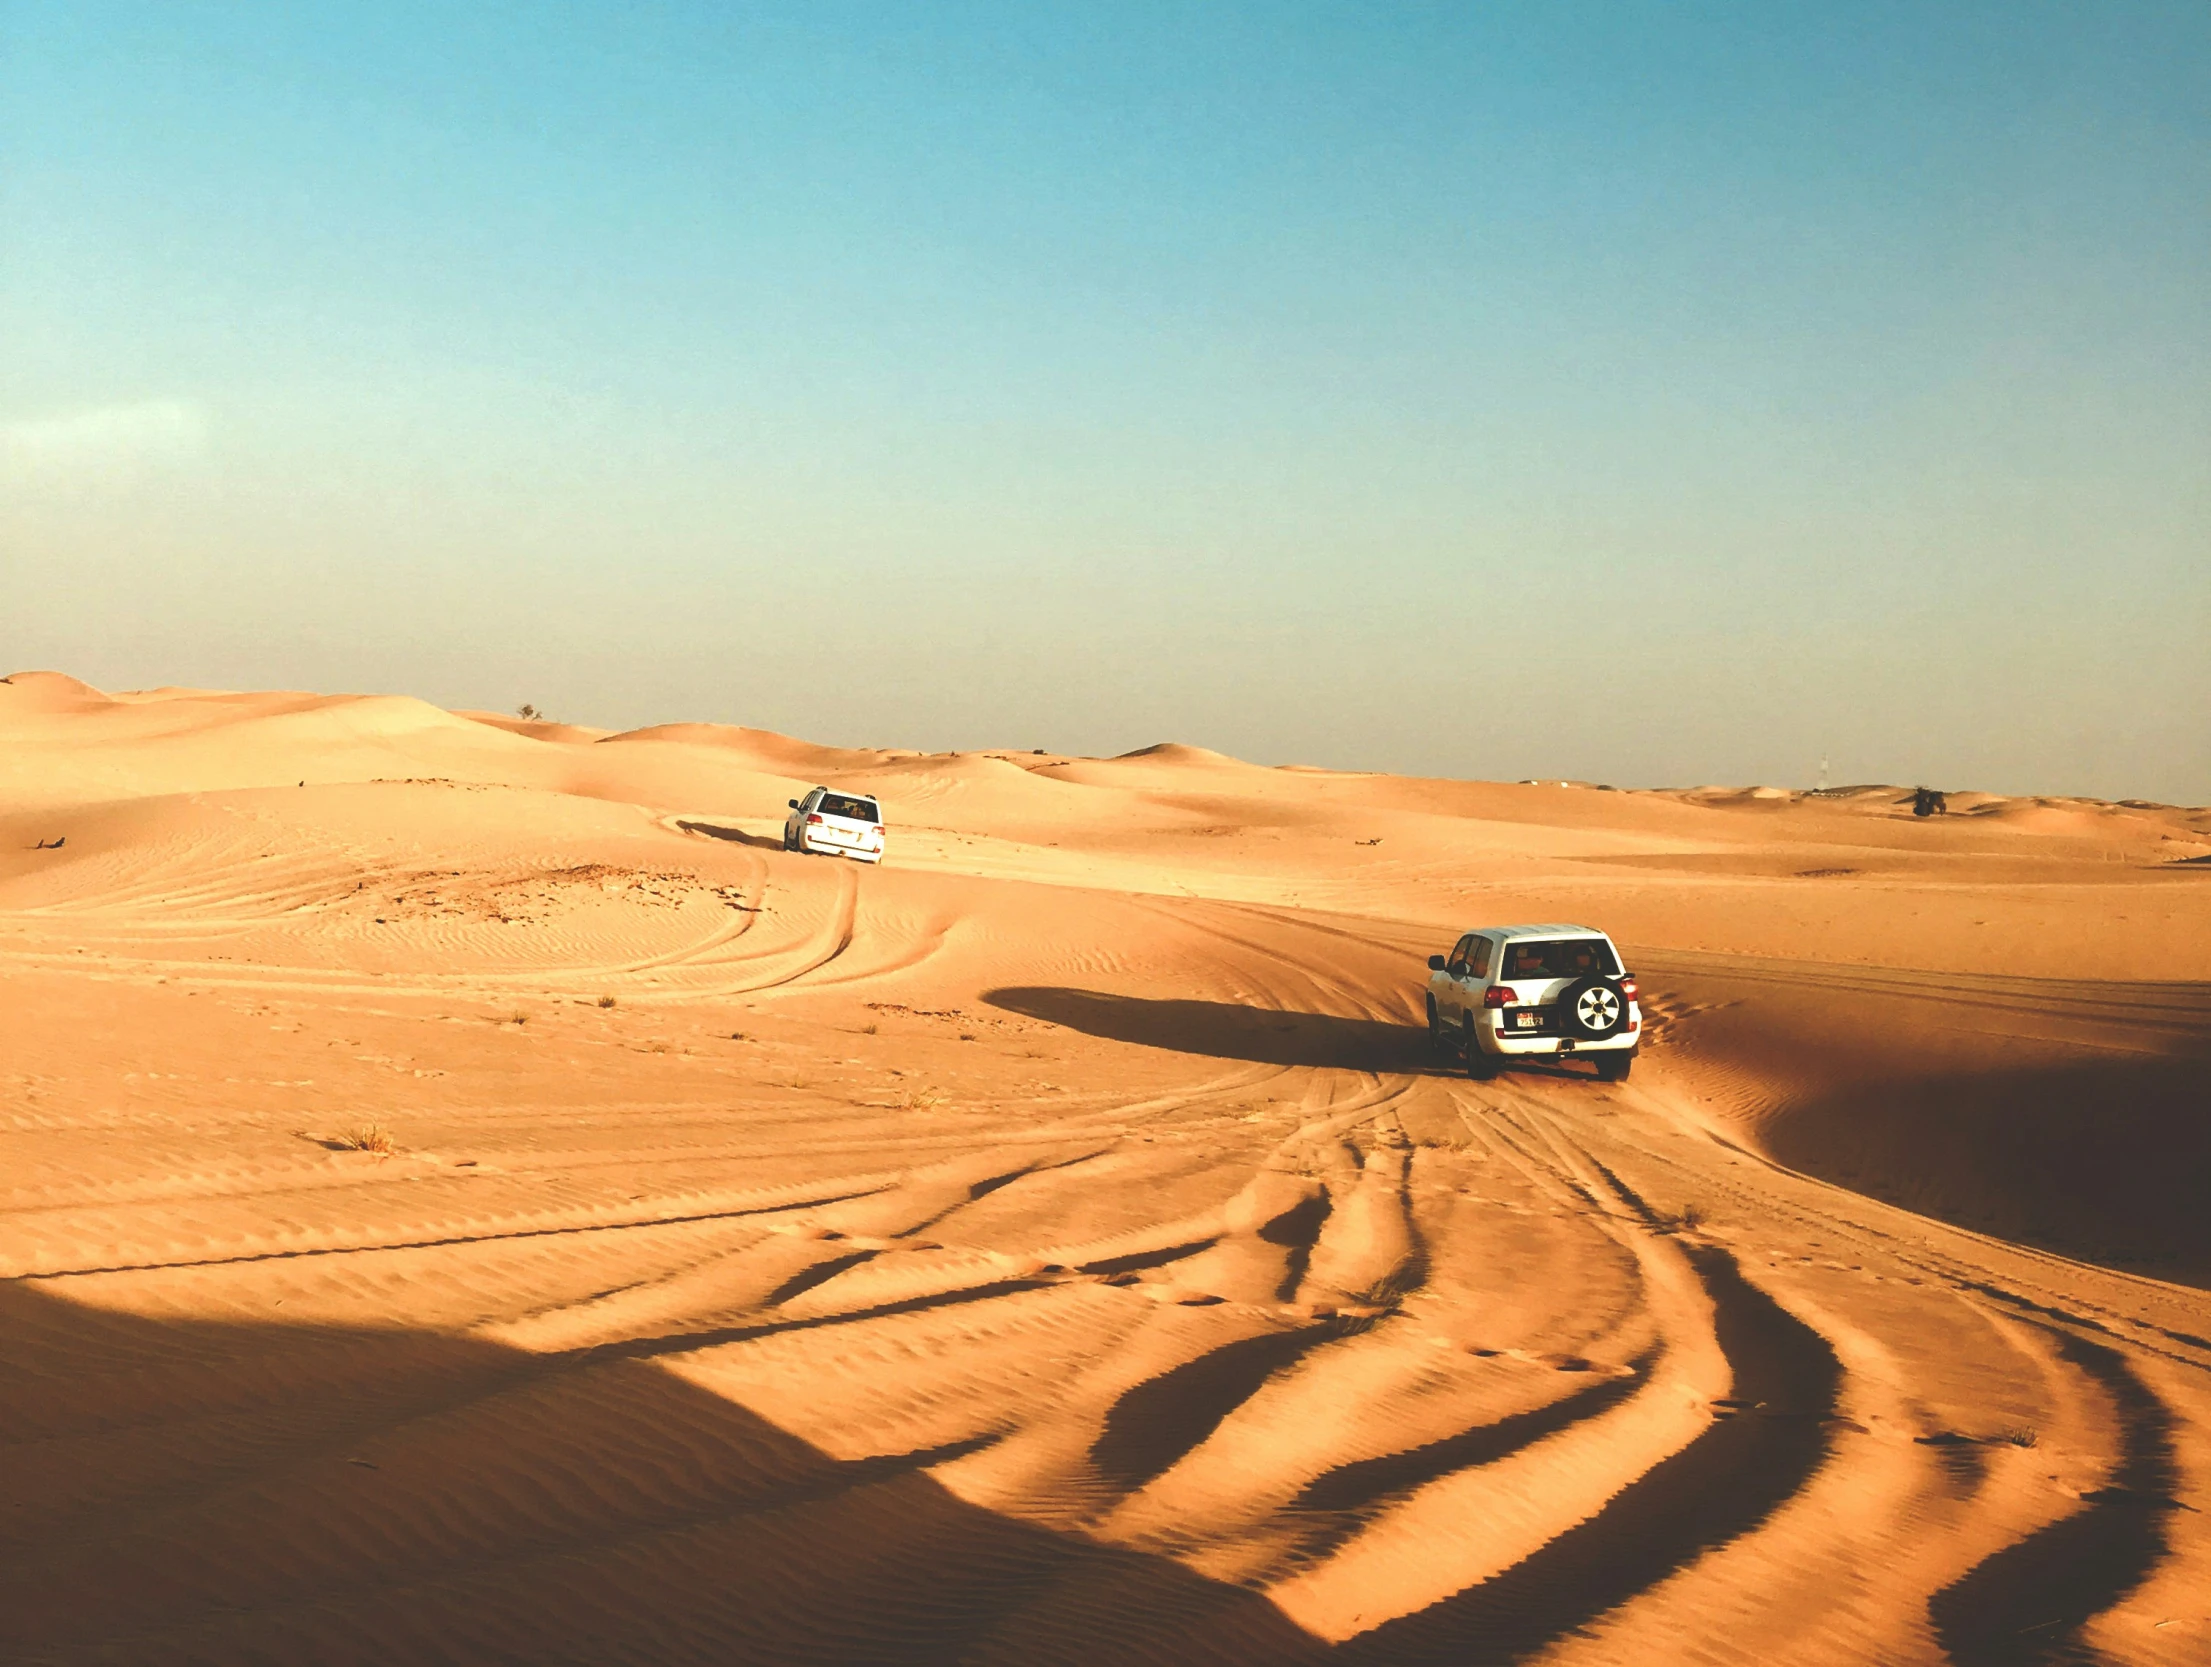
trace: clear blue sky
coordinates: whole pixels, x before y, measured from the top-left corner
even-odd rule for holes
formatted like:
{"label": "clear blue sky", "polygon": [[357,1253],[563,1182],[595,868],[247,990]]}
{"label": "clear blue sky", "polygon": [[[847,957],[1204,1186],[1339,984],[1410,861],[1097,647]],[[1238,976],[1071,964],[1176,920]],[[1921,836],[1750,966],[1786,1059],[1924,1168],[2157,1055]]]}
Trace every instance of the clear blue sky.
{"label": "clear blue sky", "polygon": [[2211,801],[2211,5],[2162,5],[205,5],[0,2],[0,659],[106,683],[383,689],[606,724],[727,719],[848,743],[1115,750],[1176,737],[1271,762],[1650,783],[1867,779]]}

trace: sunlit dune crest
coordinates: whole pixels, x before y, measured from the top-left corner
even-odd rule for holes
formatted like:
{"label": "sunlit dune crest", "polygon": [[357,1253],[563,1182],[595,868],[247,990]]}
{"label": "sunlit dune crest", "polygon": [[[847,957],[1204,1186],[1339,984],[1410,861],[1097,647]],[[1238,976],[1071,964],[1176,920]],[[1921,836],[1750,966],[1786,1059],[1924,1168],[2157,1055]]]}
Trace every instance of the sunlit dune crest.
{"label": "sunlit dune crest", "polygon": [[[0,679],[0,1001],[8,1015],[0,1228],[1,1658],[91,1661],[1848,1662],[2211,1661],[2211,809],[1960,792],[1918,817],[1910,783],[1832,789],[1455,781],[1271,766],[1171,742],[1112,757],[825,746],[755,728],[681,723],[620,732],[375,695],[95,689],[60,672]],[[1585,921],[1619,940],[1644,991],[1645,1046],[1627,1083],[1548,1063],[1475,1082],[1425,1026],[1426,960],[1475,925]],[[880,799],[890,844],[880,869],[785,850],[786,804],[814,785]]]}

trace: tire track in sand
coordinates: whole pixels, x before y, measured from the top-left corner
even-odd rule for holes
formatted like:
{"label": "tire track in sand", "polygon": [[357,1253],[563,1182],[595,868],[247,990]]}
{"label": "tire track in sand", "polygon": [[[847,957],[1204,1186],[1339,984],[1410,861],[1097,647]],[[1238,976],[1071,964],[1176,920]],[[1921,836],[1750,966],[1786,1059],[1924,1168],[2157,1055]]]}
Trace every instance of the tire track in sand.
{"label": "tire track in sand", "polygon": [[1749,1532],[1799,1489],[1826,1457],[1840,1367],[1824,1340],[1743,1279],[1731,1256],[1717,1247],[1696,1247],[1687,1252],[1712,1306],[1714,1333],[1732,1376],[1731,1398],[1751,1408],[1720,1419],[1683,1449],[1625,1485],[1597,1515],[1561,1534],[1512,1568],[1409,1616],[1384,1623],[1345,1643],[1336,1654],[1347,1662],[1460,1665],[1471,1660],[1513,1660],[1574,1632],[1716,1547]]}
{"label": "tire track in sand", "polygon": [[2162,1401],[2115,1350],[2050,1327],[2060,1357],[2090,1378],[2111,1402],[2120,1429],[2121,1453],[2104,1486],[2084,1496],[2084,1507],[2003,1549],[1933,1596],[1928,1611],[1943,1648],[1960,1667],[2027,1667],[2097,1658],[2081,1637],[2088,1622],[2142,1584],[2167,1553],[2164,1524],[2177,1508],[2173,1419]]}

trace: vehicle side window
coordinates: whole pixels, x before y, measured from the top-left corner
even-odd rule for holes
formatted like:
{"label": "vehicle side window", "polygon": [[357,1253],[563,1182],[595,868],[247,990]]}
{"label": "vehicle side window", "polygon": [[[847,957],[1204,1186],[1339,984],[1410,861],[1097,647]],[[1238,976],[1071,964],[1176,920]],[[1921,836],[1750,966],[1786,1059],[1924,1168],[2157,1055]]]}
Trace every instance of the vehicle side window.
{"label": "vehicle side window", "polygon": [[1492,944],[1486,937],[1476,936],[1470,940],[1470,953],[1468,959],[1469,973],[1475,977],[1486,977],[1491,960]]}
{"label": "vehicle side window", "polygon": [[1456,945],[1449,956],[1446,970],[1454,977],[1465,976],[1470,949],[1475,940],[1470,934]]}

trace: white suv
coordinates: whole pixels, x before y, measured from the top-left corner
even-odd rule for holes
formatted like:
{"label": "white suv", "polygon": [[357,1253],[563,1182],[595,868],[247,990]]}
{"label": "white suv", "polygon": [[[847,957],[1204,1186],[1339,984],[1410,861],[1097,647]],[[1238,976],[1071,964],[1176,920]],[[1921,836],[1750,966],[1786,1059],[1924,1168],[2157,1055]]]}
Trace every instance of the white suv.
{"label": "white suv", "polygon": [[1469,1076],[1491,1076],[1503,1061],[1519,1056],[1589,1054],[1602,1080],[1627,1079],[1642,1037],[1637,985],[1607,934],[1584,926],[1552,924],[1483,928],[1464,935],[1448,956],[1431,956],[1426,1006],[1430,1036],[1439,1049],[1464,1050]]}
{"label": "white suv", "polygon": [[876,864],[883,859],[885,829],[877,800],[815,787],[803,798],[788,801],[792,813],[786,820],[783,839],[786,850],[841,855]]}

